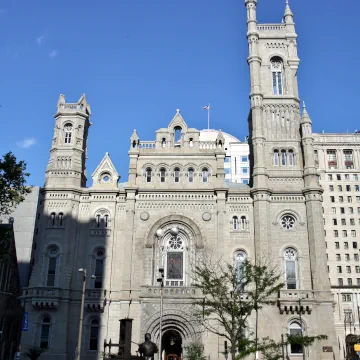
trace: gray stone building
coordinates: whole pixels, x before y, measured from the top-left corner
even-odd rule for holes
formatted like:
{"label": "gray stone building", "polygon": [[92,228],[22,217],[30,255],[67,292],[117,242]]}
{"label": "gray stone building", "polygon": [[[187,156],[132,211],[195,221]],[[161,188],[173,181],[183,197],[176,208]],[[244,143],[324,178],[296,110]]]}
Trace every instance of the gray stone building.
{"label": "gray stone building", "polygon": [[[81,303],[82,269],[97,277],[86,276],[85,311],[82,338],[81,359],[99,358],[105,341],[117,342],[119,335],[119,319],[129,317],[133,319],[133,342],[140,343],[145,332],[150,332],[155,342],[160,343],[160,321],[158,273],[160,267],[165,267],[164,309],[162,343],[164,360],[171,353],[182,357],[184,345],[196,340],[203,342],[208,359],[224,359],[224,339],[209,333],[200,333],[190,317],[191,297],[198,295],[191,285],[191,265],[204,251],[214,252],[228,261],[240,263],[243,259],[270,258],[284,270],[285,287],[279,294],[277,304],[263,309],[260,317],[259,336],[279,340],[284,333],[327,334],[329,339],[304,350],[296,346],[288,349],[290,360],[298,359],[300,355],[310,359],[338,359],[338,344],[335,332],[332,295],[327,275],[321,189],[314,158],[314,141],[311,122],[305,108],[301,117],[297,78],[299,60],[297,53],[297,37],[290,7],[287,3],[283,24],[257,24],[256,17],[257,0],[246,0],[249,52],[251,110],[249,115],[250,185],[225,182],[224,162],[226,154],[223,135],[220,131],[214,141],[200,141],[200,130],[189,127],[178,110],[169,124],[156,132],[154,141],[142,141],[135,130],[130,139],[128,182],[122,184],[108,153],[93,173],[91,186],[87,187],[86,156],[91,111],[84,95],[75,103],[67,103],[63,95],[59,98],[45,184],[42,194],[35,261],[29,287],[24,289],[22,299],[29,316],[29,331],[22,336],[23,348],[35,345],[47,348],[44,359],[73,359],[76,350]],[[248,330],[253,330],[255,321],[251,317]]]}

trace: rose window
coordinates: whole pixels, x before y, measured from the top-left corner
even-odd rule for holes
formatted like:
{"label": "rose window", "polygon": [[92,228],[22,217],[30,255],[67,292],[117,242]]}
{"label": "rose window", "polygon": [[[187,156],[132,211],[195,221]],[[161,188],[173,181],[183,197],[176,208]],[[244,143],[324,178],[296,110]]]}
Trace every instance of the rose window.
{"label": "rose window", "polygon": [[183,248],[183,240],[179,237],[173,237],[169,239],[168,244],[168,248],[172,250],[182,250]]}
{"label": "rose window", "polygon": [[294,228],[296,220],[295,219],[292,215],[285,215],[280,219],[280,223],[283,228],[288,230]]}

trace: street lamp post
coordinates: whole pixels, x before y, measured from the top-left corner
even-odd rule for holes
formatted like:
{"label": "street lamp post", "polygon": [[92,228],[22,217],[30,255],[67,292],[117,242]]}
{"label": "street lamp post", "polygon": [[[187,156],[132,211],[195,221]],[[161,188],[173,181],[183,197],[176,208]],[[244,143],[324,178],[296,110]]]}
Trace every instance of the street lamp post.
{"label": "street lamp post", "polygon": [[[85,298],[86,282],[87,270],[82,268],[81,267],[78,271],[83,273],[82,293],[81,302],[80,316],[79,323],[78,337],[76,355],[76,360],[80,360],[81,348],[82,332],[83,322],[84,304]],[[95,275],[92,275],[91,278],[94,279],[96,278]]]}
{"label": "street lamp post", "polygon": [[[166,251],[166,245],[162,246],[161,243],[165,235],[163,229],[159,228],[156,232],[156,235],[158,240],[158,244],[160,252],[162,258],[161,263],[162,261],[162,265],[159,269],[160,276],[157,280],[157,281],[160,285],[160,324],[159,328],[160,333],[159,346],[159,360],[162,360],[162,333],[163,311],[163,299],[164,277],[164,263]],[[172,237],[176,237],[178,235],[179,231],[177,227],[174,227],[170,229],[170,233]]]}

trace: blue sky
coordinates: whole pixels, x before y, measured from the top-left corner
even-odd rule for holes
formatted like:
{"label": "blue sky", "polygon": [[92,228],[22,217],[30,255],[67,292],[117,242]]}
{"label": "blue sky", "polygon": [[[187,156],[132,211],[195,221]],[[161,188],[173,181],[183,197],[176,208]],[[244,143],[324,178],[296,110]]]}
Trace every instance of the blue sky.
{"label": "blue sky", "polygon": [[[248,133],[247,117],[249,109],[249,73],[247,63],[246,14],[243,0],[71,0],[54,1],[46,0],[0,0],[0,120],[1,126],[0,155],[10,150],[20,159],[26,160],[31,173],[30,184],[43,185],[54,126],[53,116],[59,94],[64,93],[68,102],[75,102],[85,92],[92,109],[92,126],[90,130],[87,168],[89,177],[107,150],[123,180],[127,180],[129,139],[133,129],[137,129],[141,140],[154,140],[154,131],[169,124],[178,107],[189,126],[201,129],[207,127],[207,114],[201,107],[211,102],[211,127],[229,132],[242,140]],[[295,16],[301,62],[299,71],[300,95],[306,103],[316,131],[337,132],[351,132],[360,127],[358,111],[360,72],[357,68],[360,51],[358,44],[360,0],[289,0]],[[258,22],[263,23],[280,22],[284,12],[285,0],[258,0]]]}

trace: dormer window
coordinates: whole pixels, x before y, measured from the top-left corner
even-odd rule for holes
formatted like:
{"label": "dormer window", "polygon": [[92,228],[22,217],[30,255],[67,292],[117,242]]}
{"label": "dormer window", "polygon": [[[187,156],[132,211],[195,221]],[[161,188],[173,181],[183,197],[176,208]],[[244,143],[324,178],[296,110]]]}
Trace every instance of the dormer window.
{"label": "dormer window", "polygon": [[70,144],[72,140],[72,131],[73,129],[71,124],[70,123],[66,123],[68,124],[65,124],[64,129],[65,137],[65,141],[64,139],[65,144]]}
{"label": "dormer window", "polygon": [[273,57],[271,60],[272,83],[273,90],[273,94],[276,95],[283,95],[283,63],[281,58],[277,57]]}
{"label": "dormer window", "polygon": [[182,128],[178,126],[174,128],[174,145],[175,147],[179,147],[181,146],[182,132]]}

